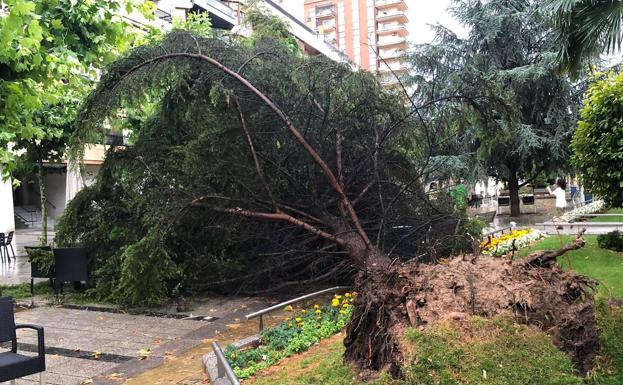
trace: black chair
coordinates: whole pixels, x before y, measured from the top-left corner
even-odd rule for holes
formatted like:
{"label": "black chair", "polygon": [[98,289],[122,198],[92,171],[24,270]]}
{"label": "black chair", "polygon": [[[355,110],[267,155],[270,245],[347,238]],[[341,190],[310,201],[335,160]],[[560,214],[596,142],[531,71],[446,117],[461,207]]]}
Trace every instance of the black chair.
{"label": "black chair", "polygon": [[[20,325],[15,325],[13,302],[11,298],[5,297],[0,297],[0,342],[6,342],[11,341],[12,346],[11,351],[0,353],[0,382],[9,381],[14,384],[14,380],[29,375],[40,373],[39,377],[40,385],[44,385],[45,357],[44,330],[42,327],[24,324]],[[26,356],[17,353],[17,341],[16,330],[25,328],[37,330],[38,342],[38,356]]]}
{"label": "black chair", "polygon": [[57,293],[62,292],[63,282],[84,282],[89,285],[88,265],[89,261],[87,250],[83,248],[54,248],[53,250],[55,267],[54,265],[54,275],[55,279],[54,286],[56,295]]}
{"label": "black chair", "polygon": [[[30,288],[32,297],[34,294],[34,278],[49,278],[52,286],[54,286],[54,280],[53,282],[54,273],[54,269],[48,274],[44,274],[41,267],[34,260],[30,259],[31,273],[31,286]],[[24,248],[26,251],[27,255],[30,255],[30,250],[37,250],[46,251],[52,253],[52,250],[50,246],[25,246]]]}
{"label": "black chair", "polygon": [[12,246],[12,240],[14,235],[14,231],[10,231],[6,236],[4,242],[0,243],[3,247],[6,254],[7,258],[9,258],[9,254],[8,249],[10,247],[13,257],[14,261],[16,258],[14,250]]}
{"label": "black chair", "polygon": [[7,259],[10,263],[10,260],[7,253],[5,257],[5,247],[4,247],[6,240],[6,235],[2,232],[0,232],[0,259],[2,262],[3,264]]}

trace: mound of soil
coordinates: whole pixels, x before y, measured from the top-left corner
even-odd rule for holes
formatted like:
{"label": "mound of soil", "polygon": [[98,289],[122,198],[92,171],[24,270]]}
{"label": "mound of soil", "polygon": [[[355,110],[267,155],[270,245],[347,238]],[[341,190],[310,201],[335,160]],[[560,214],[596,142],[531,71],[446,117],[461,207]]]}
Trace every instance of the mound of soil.
{"label": "mound of soil", "polygon": [[519,323],[535,326],[549,334],[557,347],[571,356],[579,374],[585,375],[592,367],[599,343],[595,314],[593,293],[596,282],[573,272],[561,270],[555,263],[556,257],[584,245],[583,239],[579,237],[573,243],[557,251],[535,253],[526,259],[518,261],[484,256],[467,256],[457,257],[436,265],[411,263],[399,264],[395,260],[388,263],[377,260],[358,276],[356,283],[359,294],[355,302],[355,311],[347,330],[345,359],[362,369],[387,370],[399,376],[402,363],[399,341],[406,327],[422,327],[449,319],[460,319],[475,315],[485,317],[509,314]]}

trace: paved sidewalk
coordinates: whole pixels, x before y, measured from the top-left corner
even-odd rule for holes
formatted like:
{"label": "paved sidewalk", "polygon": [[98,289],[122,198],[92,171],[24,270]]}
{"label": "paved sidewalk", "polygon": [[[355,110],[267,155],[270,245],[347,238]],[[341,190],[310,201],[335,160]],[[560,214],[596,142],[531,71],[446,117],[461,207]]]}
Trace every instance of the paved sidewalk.
{"label": "paved sidewalk", "polygon": [[[47,373],[47,385],[77,385],[99,375],[99,380],[95,379],[94,383],[110,383],[119,384],[122,379],[135,375],[161,364],[167,354],[182,352],[201,344],[202,340],[222,330],[224,323],[242,318],[249,309],[265,307],[269,302],[247,298],[227,300],[208,300],[194,309],[194,314],[208,315],[219,318],[212,322],[103,312],[51,307],[42,307],[16,312],[16,323],[29,323],[43,326],[45,330]],[[28,331],[20,330],[18,334],[18,350],[27,354],[35,354],[36,346],[36,333]],[[31,385],[38,384],[38,374],[17,380],[17,385]],[[0,352],[8,348],[5,344]]]}

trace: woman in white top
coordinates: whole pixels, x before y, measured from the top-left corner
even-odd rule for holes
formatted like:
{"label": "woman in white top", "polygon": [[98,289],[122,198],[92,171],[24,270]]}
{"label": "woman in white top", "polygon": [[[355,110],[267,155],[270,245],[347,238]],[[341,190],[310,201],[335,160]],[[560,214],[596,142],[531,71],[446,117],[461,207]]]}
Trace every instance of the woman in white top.
{"label": "woman in white top", "polygon": [[566,182],[562,179],[558,179],[556,182],[556,188],[552,191],[549,186],[547,187],[549,194],[556,197],[556,213],[559,218],[564,214],[567,205],[565,187],[566,189]]}

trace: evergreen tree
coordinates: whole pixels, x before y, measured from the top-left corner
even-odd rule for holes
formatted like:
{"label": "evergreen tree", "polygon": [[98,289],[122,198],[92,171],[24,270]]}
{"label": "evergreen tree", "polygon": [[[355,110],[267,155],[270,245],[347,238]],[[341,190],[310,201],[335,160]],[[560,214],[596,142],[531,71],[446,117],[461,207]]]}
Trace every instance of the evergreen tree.
{"label": "evergreen tree", "polygon": [[437,43],[417,47],[409,59],[413,69],[409,84],[418,90],[414,97],[419,105],[427,101],[444,100],[423,112],[441,124],[454,128],[457,133],[457,140],[440,149],[440,155],[454,153],[458,147],[462,152],[474,154],[473,159],[481,163],[486,174],[507,182],[510,192],[512,217],[520,214],[519,189],[541,174],[563,169],[568,162],[570,140],[574,131],[579,103],[579,94],[567,78],[557,73],[557,43],[551,34],[552,24],[535,1],[519,0],[455,1],[452,10],[456,18],[469,29],[469,36],[463,39],[439,26]]}

